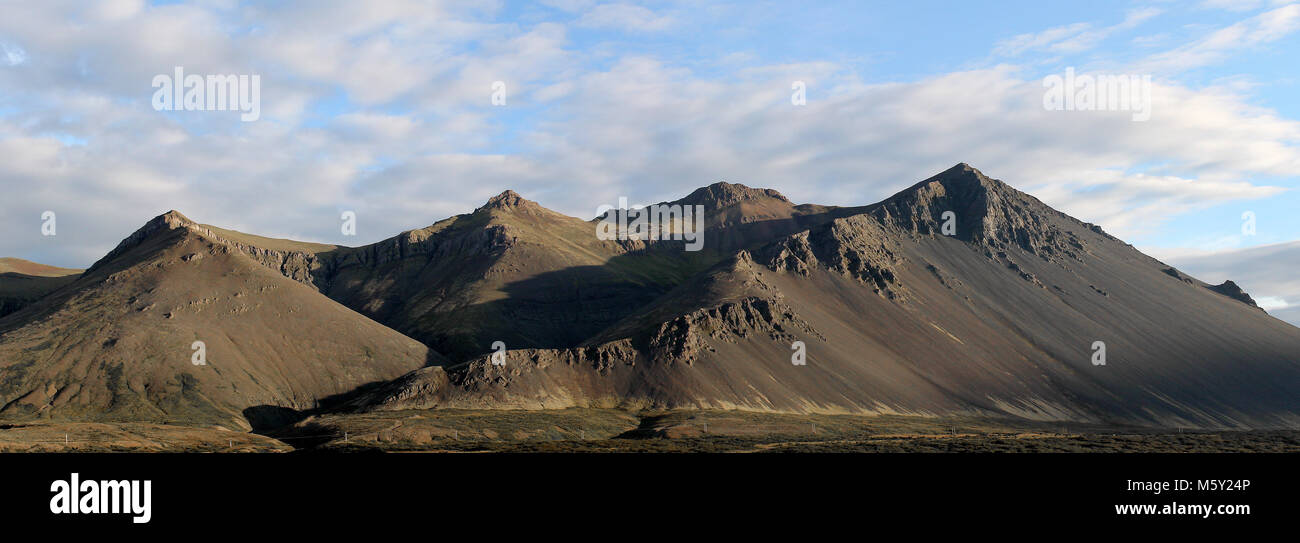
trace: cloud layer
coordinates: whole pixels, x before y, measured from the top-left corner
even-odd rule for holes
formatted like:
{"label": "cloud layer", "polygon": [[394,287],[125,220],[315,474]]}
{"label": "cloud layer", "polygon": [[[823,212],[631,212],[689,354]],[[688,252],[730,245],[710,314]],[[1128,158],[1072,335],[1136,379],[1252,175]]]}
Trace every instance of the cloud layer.
{"label": "cloud layer", "polygon": [[[150,217],[175,208],[197,220],[259,234],[358,245],[471,210],[507,187],[562,212],[587,218],[622,195],[643,203],[677,197],[719,179],[778,189],[796,201],[846,205],[871,203],[956,162],[968,162],[1078,217],[1127,238],[1155,233],[1170,219],[1223,203],[1286,196],[1300,165],[1300,125],[1227,86],[1186,86],[1171,76],[1189,62],[1216,62],[1228,55],[1220,32],[1260,47],[1294,31],[1291,5],[1243,15],[1242,22],[1209,31],[1204,38],[1150,57],[1155,77],[1151,120],[1134,124],[1128,112],[1046,111],[1042,106],[1044,68],[1026,58],[1040,53],[1085,50],[1160,13],[1136,9],[1115,26],[1088,24],[1009,38],[996,47],[1006,62],[903,81],[872,81],[850,64],[818,59],[780,63],[737,52],[745,62],[715,70],[670,53],[590,43],[611,32],[648,36],[671,35],[685,16],[676,6],[563,2],[521,14],[473,2],[290,2],[265,6],[226,2],[155,6],[125,0],[90,6],[77,2],[48,2],[8,14],[0,23],[0,178],[8,194],[0,205],[0,225],[7,231],[0,253],[67,266],[86,266]],[[156,112],[149,105],[151,78],[176,66],[190,73],[259,73],[262,77],[262,121],[241,123],[236,112]],[[58,212],[58,236],[40,236],[40,215],[46,209]],[[341,236],[339,214],[357,211],[358,237]],[[492,85],[500,80],[507,88],[507,105],[491,106]],[[795,80],[808,87],[807,105],[790,103]]]}

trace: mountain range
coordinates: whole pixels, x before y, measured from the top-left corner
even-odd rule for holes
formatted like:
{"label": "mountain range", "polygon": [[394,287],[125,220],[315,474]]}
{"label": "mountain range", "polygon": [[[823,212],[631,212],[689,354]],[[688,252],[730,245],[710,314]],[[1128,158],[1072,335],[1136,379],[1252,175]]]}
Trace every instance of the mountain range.
{"label": "mountain range", "polygon": [[[343,413],[403,409],[539,409],[586,407],[1005,417],[1161,427],[1294,428],[1300,425],[1300,329],[1270,316],[1232,281],[1211,286],[1154,259],[1093,225],[1076,220],[961,163],[873,205],[841,207],[793,203],[776,191],[716,182],[667,205],[704,206],[704,250],[687,252],[679,240],[599,240],[597,222],[558,214],[507,190],[475,210],[367,246],[347,247],[265,238],[195,223],[173,210],[150,221],[85,271],[55,271],[6,259],[0,287],[0,418],[160,422],[256,429],[291,419],[294,413],[325,409]],[[203,342],[205,364],[194,364],[195,342]]]}

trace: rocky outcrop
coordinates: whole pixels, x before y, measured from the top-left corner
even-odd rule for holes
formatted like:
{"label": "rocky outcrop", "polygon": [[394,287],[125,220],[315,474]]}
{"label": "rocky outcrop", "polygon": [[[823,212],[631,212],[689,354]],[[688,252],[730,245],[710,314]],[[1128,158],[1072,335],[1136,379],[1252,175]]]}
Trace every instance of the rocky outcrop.
{"label": "rocky outcrop", "polygon": [[797,339],[793,332],[816,335],[816,331],[787,305],[778,300],[748,297],[742,300],[691,312],[660,324],[653,332],[648,341],[649,356],[658,363],[674,364],[681,363],[689,365],[695,362],[703,352],[713,350],[708,340],[733,343],[759,335],[787,343]]}
{"label": "rocky outcrop", "polygon": [[834,220],[825,225],[784,238],[757,251],[756,259],[771,269],[807,276],[811,270],[820,267],[858,280],[869,285],[878,294],[893,299],[905,298],[905,288],[899,282],[897,268],[903,264],[897,245],[885,235],[878,223],[868,216],[858,215]]}
{"label": "rocky outcrop", "polygon": [[1239,286],[1234,282],[1230,280],[1226,280],[1223,284],[1208,286],[1206,288],[1217,293],[1228,297],[1260,310],[1263,311],[1257,304],[1255,300]]}
{"label": "rocky outcrop", "polygon": [[1196,280],[1184,274],[1175,268],[1171,267],[1168,267],[1161,270],[1164,273],[1187,284],[1192,285],[1196,284]]}
{"label": "rocky outcrop", "polygon": [[301,283],[314,286],[315,271],[321,267],[321,260],[316,254],[303,251],[280,251],[267,249],[253,245],[233,241],[214,234],[210,232],[205,232],[205,236],[221,244],[220,251],[227,252],[233,251],[242,253],[261,265],[278,272],[288,278]]}

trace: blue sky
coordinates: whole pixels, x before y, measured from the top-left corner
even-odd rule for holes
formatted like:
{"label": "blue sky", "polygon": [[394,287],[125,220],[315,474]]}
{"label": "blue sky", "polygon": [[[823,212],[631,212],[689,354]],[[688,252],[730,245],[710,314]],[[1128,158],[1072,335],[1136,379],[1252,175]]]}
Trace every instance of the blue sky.
{"label": "blue sky", "polygon": [[[153,2],[118,0],[96,2],[3,2],[0,35],[0,180],[8,189],[0,221],[9,233],[0,254],[83,268],[152,216],[175,208],[199,221],[275,236],[359,246],[469,210],[508,188],[556,210],[585,218],[623,195],[638,203],[674,198],[719,179],[778,189],[797,202],[849,205],[871,203],[957,162],[966,162],[1171,262],[1206,256],[1247,264],[1244,253],[1294,266],[1297,252],[1245,250],[1300,240],[1300,79],[1300,4],[1267,0],[1044,2],[651,2],[576,0],[501,3],[445,1]],[[152,78],[179,66],[194,74],[260,74],[261,118],[245,123],[234,112],[157,111],[151,106]],[[1151,120],[1136,123],[1123,111],[1053,111],[1042,108],[1043,80],[1066,71],[1152,77]],[[1264,292],[1281,309],[1300,305],[1300,290],[1256,278],[1247,290]],[[40,236],[38,217],[45,209],[59,212],[59,235]],[[337,224],[344,209],[358,213],[358,236],[342,236]],[[790,104],[793,81],[807,84],[807,105]],[[494,81],[506,83],[506,106],[490,104]],[[1257,216],[1256,235],[1241,234],[1245,210]]]}

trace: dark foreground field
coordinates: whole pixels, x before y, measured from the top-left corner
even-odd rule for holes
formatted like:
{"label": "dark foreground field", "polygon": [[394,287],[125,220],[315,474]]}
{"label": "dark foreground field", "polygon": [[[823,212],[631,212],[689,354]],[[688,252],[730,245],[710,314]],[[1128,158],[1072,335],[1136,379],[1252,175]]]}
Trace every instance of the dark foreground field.
{"label": "dark foreground field", "polygon": [[1064,423],[966,418],[939,418],[912,416],[794,415],[724,411],[685,411],[637,413],[613,409],[570,409],[539,411],[418,410],[315,416],[261,435],[219,429],[136,423],[64,423],[41,421],[0,424],[0,452],[107,452],[120,451],[167,452],[275,452],[298,451],[360,452],[739,452],[889,452],[1300,452],[1300,431],[1222,431],[1128,428]]}
{"label": "dark foreground field", "polygon": [[282,432],[279,437],[292,444],[295,436],[319,432],[335,436],[306,446],[318,450],[352,450],[481,452],[1300,452],[1300,431],[1246,432],[1171,431],[985,419],[943,419],[909,416],[800,415],[724,412],[672,412],[634,415],[616,410],[574,410],[541,412],[395,412],[312,419]]}
{"label": "dark foreground field", "polygon": [[0,452],[272,452],[305,451],[352,452],[376,451],[395,452],[1300,452],[1300,431],[1226,431],[1143,429],[1048,422],[902,416],[853,416],[827,413],[820,416],[735,412],[632,412],[616,409],[490,410],[437,409],[315,416],[261,435],[227,430],[141,423],[22,422],[0,423]]}

